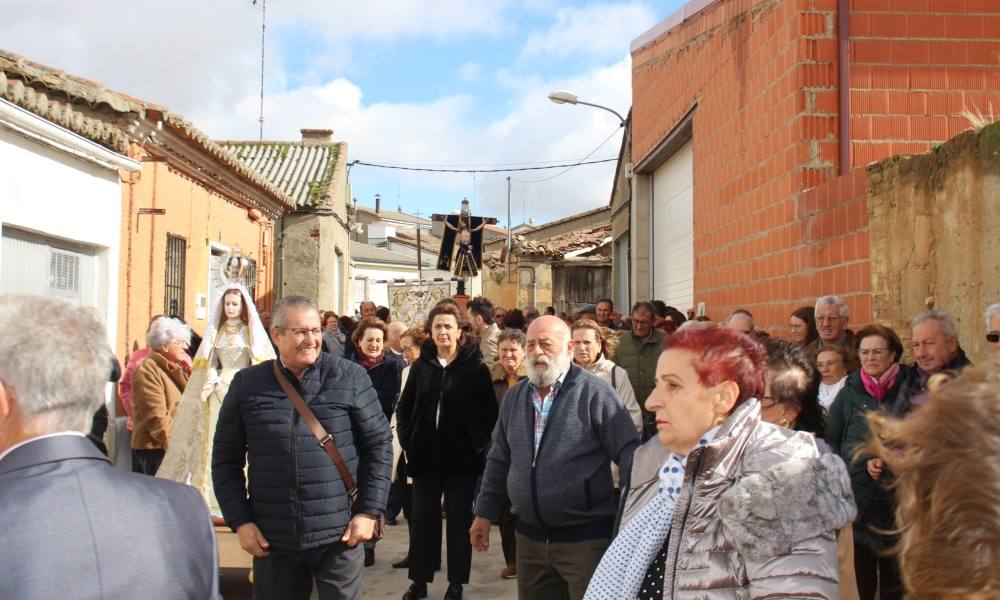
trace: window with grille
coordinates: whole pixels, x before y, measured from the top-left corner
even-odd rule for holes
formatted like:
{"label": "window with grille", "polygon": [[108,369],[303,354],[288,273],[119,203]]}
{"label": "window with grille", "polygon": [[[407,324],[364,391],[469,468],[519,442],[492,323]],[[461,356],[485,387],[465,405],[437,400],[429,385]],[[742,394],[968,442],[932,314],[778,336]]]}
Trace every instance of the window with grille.
{"label": "window with grille", "polygon": [[80,292],[80,256],[52,249],[50,254],[49,271],[49,288],[57,293],[75,295]]}
{"label": "window with grille", "polygon": [[250,297],[256,299],[256,292],[255,288],[256,284],[257,266],[256,261],[253,259],[244,258],[246,266],[240,278],[241,282],[247,289],[249,291]]}
{"label": "window with grille", "polygon": [[166,248],[165,292],[164,303],[164,313],[168,315],[177,315],[183,317],[184,313],[184,297],[186,262],[186,239],[168,234]]}

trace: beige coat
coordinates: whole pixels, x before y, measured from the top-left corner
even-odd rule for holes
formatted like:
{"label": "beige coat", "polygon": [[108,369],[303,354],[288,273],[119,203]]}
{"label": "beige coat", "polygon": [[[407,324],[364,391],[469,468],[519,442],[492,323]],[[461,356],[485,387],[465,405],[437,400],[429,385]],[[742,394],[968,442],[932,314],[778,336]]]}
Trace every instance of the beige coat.
{"label": "beige coat", "polygon": [[497,324],[491,324],[479,334],[480,341],[479,346],[485,362],[487,366],[492,367],[496,362],[498,358],[498,340],[501,332]]}
{"label": "beige coat", "polygon": [[174,417],[188,379],[187,371],[183,366],[175,367],[160,353],[153,351],[132,374],[131,382],[132,386],[133,421],[132,444],[133,449],[167,449]]}
{"label": "beige coat", "polygon": [[[820,455],[812,435],[783,429],[760,420],[759,402],[749,399],[725,421],[711,443],[692,451],[687,457],[685,481],[674,512],[665,571],[664,597],[668,599],[743,599],[803,597],[832,600],[838,599],[838,565],[835,532],[856,513],[846,468],[840,459],[832,454]],[[622,504],[621,527],[625,526],[658,491],[658,470],[669,453],[654,437],[635,452],[627,493]]]}

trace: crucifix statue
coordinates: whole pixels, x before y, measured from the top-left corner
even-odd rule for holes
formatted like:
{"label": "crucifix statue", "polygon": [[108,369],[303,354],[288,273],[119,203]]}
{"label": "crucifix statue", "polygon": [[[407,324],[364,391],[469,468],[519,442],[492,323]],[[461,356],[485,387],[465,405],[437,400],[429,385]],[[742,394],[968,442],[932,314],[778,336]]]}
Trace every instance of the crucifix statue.
{"label": "crucifix statue", "polygon": [[437,264],[439,270],[450,271],[458,278],[458,295],[465,294],[465,280],[478,275],[482,262],[482,248],[483,230],[486,224],[495,224],[498,219],[476,216],[472,216],[468,199],[462,199],[460,214],[441,215],[437,214],[432,216],[433,220],[443,222],[444,228]]}

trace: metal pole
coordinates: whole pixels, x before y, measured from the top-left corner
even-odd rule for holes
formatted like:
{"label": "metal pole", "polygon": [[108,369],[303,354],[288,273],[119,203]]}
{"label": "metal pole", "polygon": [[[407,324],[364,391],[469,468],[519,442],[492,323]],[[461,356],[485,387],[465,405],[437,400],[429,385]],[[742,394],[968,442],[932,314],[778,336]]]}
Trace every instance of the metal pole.
{"label": "metal pole", "polygon": [[418,223],[416,231],[417,251],[418,273],[418,280],[422,282],[423,281],[422,270],[422,251],[421,232],[421,228]]}
{"label": "metal pole", "polygon": [[507,284],[511,283],[511,273],[510,264],[512,244],[511,229],[511,177],[507,176],[507,226],[506,255]]}
{"label": "metal pole", "polygon": [[266,16],[266,0],[262,0],[262,25],[261,48],[261,73],[260,96],[260,103],[259,122],[260,132],[259,134],[261,142],[263,139],[263,131],[264,117],[263,113],[264,107],[264,76],[265,72],[264,68],[265,48]]}

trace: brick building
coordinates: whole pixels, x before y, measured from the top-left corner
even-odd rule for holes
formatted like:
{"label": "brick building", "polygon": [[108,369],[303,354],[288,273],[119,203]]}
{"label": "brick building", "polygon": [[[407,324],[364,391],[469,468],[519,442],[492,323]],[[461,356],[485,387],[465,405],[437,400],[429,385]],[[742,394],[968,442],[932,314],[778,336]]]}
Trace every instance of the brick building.
{"label": "brick building", "polygon": [[707,315],[719,320],[735,307],[748,307],[763,326],[783,327],[790,311],[824,293],[838,293],[848,298],[854,323],[869,322],[873,317],[866,184],[863,166],[893,155],[922,153],[969,128],[970,116],[1000,113],[1000,3],[993,0],[694,0],[632,42],[631,185],[628,219],[615,219],[615,244],[628,233],[631,300],[656,297],[683,310],[703,304]]}

